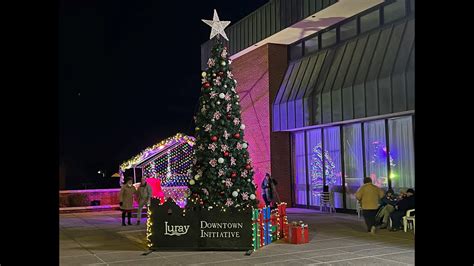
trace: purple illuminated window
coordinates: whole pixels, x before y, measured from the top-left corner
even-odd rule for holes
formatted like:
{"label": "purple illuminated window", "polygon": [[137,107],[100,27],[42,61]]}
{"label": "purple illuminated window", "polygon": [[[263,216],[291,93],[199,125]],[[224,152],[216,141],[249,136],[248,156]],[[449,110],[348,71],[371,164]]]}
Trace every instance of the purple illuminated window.
{"label": "purple illuminated window", "polygon": [[325,162],[326,184],[334,194],[334,204],[336,208],[343,208],[343,199],[342,192],[343,194],[342,184],[341,161],[340,134],[340,127],[330,127],[328,128],[324,128],[324,148],[326,152],[325,158]]}
{"label": "purple illuminated window", "polygon": [[306,192],[307,191],[306,184],[307,186],[306,179],[306,166],[305,168],[306,156],[305,147],[304,132],[300,132],[293,134],[293,139],[294,161],[294,189],[296,204],[306,205],[307,199]]}
{"label": "purple illuminated window", "polygon": [[323,170],[322,163],[323,165],[322,156],[322,148],[321,129],[315,129],[307,131],[307,143],[308,157],[309,181],[310,195],[309,204],[312,206],[319,206],[319,193],[323,191]]}

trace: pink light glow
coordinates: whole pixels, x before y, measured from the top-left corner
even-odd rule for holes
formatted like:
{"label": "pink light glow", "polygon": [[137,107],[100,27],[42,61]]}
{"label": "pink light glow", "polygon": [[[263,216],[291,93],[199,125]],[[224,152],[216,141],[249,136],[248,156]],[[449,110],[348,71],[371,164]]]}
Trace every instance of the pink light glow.
{"label": "pink light glow", "polygon": [[[252,164],[254,172],[254,181],[257,186],[256,195],[260,203],[258,207],[264,207],[264,202],[261,193],[261,184],[266,172],[271,173],[270,142],[270,100],[268,86],[269,82],[268,75],[268,61],[266,60],[257,60],[258,63],[251,68],[245,67],[239,67],[239,61],[234,62],[234,76],[239,82],[236,89],[239,94],[242,114],[242,123],[245,124],[244,138],[249,144],[248,149],[249,155],[253,162]],[[246,63],[242,61],[244,66]]]}
{"label": "pink light glow", "polygon": [[152,197],[159,198],[161,203],[164,203],[164,194],[161,186],[161,182],[159,178],[147,178],[146,181],[151,187],[152,189]]}

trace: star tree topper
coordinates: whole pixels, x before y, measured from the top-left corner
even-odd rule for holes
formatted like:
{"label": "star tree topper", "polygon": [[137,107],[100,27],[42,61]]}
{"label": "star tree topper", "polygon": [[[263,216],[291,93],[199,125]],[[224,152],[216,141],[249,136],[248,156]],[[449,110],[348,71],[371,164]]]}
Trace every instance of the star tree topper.
{"label": "star tree topper", "polygon": [[228,42],[229,40],[224,30],[230,23],[230,21],[219,21],[219,18],[216,10],[214,8],[214,13],[213,20],[205,20],[203,19],[201,20],[212,28],[210,36],[210,39],[219,34],[223,36]]}

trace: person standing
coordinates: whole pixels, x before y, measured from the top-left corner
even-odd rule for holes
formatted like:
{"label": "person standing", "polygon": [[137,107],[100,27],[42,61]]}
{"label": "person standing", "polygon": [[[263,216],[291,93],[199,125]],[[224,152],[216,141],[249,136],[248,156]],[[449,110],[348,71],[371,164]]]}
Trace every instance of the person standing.
{"label": "person standing", "polygon": [[373,234],[374,234],[376,229],[375,224],[375,220],[380,199],[383,198],[384,194],[383,190],[376,186],[372,184],[372,180],[369,176],[364,179],[364,185],[361,186],[356,193],[356,197],[360,202],[363,213],[364,219],[367,226],[367,230]]}
{"label": "person standing", "polygon": [[152,195],[152,190],[151,185],[147,184],[146,178],[142,178],[141,181],[140,186],[138,189],[138,202],[137,221],[137,225],[139,225],[141,220],[141,216],[142,210],[145,205],[147,206],[151,203],[150,202]]}
{"label": "person standing", "polygon": [[128,178],[125,181],[125,183],[122,187],[119,195],[120,207],[122,211],[122,226],[126,226],[125,221],[125,217],[127,213],[128,219],[128,225],[132,225],[131,222],[131,214],[133,207],[134,194],[135,195],[137,195],[137,191],[133,185],[132,179]]}
{"label": "person standing", "polygon": [[277,185],[277,181],[272,178],[271,177],[269,173],[266,173],[263,181],[262,182],[262,196],[265,202],[266,207],[267,206],[271,206],[272,202],[274,199],[275,187],[273,186]]}

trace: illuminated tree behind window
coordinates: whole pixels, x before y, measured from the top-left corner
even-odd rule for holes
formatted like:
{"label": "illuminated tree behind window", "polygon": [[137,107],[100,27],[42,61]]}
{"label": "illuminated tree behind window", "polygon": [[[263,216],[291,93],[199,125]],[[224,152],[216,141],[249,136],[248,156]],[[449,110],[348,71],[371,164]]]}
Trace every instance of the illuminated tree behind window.
{"label": "illuminated tree behind window", "polygon": [[[372,149],[373,153],[370,159],[369,163],[369,167],[368,171],[374,185],[381,187],[385,187],[388,186],[387,180],[387,176],[381,176],[381,174],[377,175],[377,173],[381,170],[386,173],[387,153],[387,149],[385,145],[378,141],[374,141],[372,144]],[[391,154],[389,154],[390,169],[392,169],[391,176],[392,178],[397,175],[392,171],[396,165],[394,160]]]}
{"label": "illuminated tree behind window", "polygon": [[[323,187],[323,174],[322,176],[323,170],[322,149],[321,142],[313,148],[311,160],[311,175],[312,181],[311,183],[313,195],[315,195],[321,191]],[[325,167],[326,185],[329,186],[335,185],[337,180],[335,171],[336,171],[335,165],[327,149],[324,153],[324,156],[326,164]]]}

